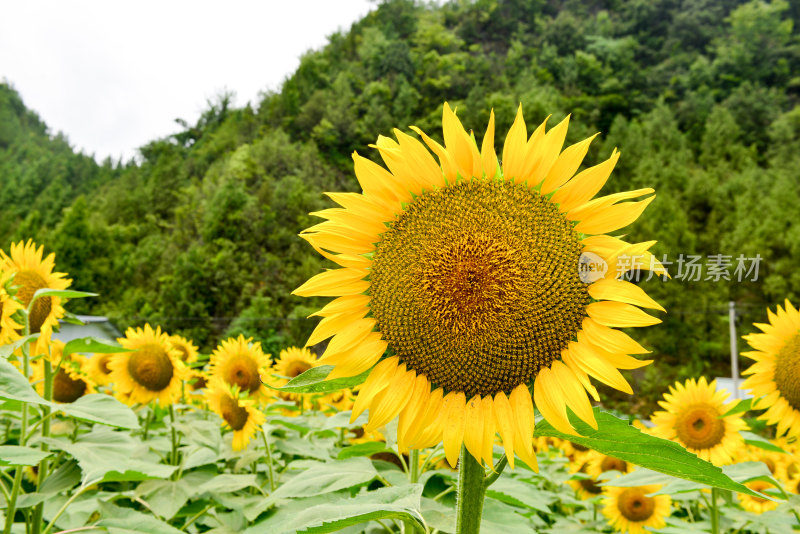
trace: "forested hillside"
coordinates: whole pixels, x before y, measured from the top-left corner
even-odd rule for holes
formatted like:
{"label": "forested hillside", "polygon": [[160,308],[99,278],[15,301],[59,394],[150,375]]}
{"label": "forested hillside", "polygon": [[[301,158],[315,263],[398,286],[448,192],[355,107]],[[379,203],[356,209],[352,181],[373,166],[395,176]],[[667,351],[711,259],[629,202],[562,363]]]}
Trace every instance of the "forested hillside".
{"label": "forested hillside", "polygon": [[[463,123],[481,137],[491,108],[496,112],[499,147],[521,101],[530,130],[551,113],[551,125],[572,113],[568,144],[600,131],[586,159],[591,165],[607,157],[616,146],[623,154],[604,193],[653,186],[659,197],[628,232],[634,240],[658,239],[657,256],[668,255],[672,280],[651,279],[640,282],[665,306],[664,324],[640,334],[662,364],[645,372],[695,376],[709,369],[727,374],[728,344],[727,304],[734,299],[743,317],[740,333],[754,320],[764,320],[764,307],[800,297],[800,135],[800,4],[781,1],[689,0],[576,1],[490,0],[451,2],[441,6],[396,0],[384,2],[348,31],[331,36],[325,49],[309,52],[279,92],[267,94],[254,107],[234,108],[229,95],[219,95],[195,125],[184,124],[182,133],[142,146],[140,163],[96,165],[90,157],[72,152],[64,136],[51,134],[10,85],[0,85],[0,234],[3,242],[31,237],[57,252],[59,269],[70,272],[76,288],[102,293],[100,300],[72,304],[73,311],[110,315],[121,327],[150,322],[189,336],[207,350],[223,336],[240,332],[260,338],[271,352],[303,340],[313,323],[304,319],[313,308],[289,293],[323,266],[315,252],[295,235],[315,221],[307,213],[329,205],[322,191],[356,189],[350,154],[354,150],[375,158],[368,144],[412,123],[438,138],[443,101],[456,105]],[[731,280],[706,280],[707,264],[699,282],[677,277],[679,255],[731,256]],[[761,258],[757,280],[737,282],[734,272],[738,256]]]}

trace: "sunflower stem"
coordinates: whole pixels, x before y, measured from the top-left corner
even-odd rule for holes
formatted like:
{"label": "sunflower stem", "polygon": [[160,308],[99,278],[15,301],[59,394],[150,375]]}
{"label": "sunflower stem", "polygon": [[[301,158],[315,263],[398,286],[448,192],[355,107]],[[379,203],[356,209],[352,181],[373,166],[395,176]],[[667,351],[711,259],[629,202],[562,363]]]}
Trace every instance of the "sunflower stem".
{"label": "sunflower stem", "polygon": [[270,444],[269,439],[262,425],[261,432],[262,438],[265,446],[267,459],[268,471],[268,479],[270,487],[270,492],[275,491],[274,479],[273,466],[273,462],[270,448]]}
{"label": "sunflower stem", "polygon": [[[171,465],[179,466],[179,459],[178,444],[179,444],[175,422],[175,413],[173,405],[169,404],[169,409],[171,433],[171,440],[172,450],[170,460]],[[176,480],[177,471],[171,476],[172,480]]]}
{"label": "sunflower stem", "polygon": [[711,493],[711,530],[712,534],[719,534],[720,530],[719,511],[717,503],[718,493],[718,489],[712,486]]}
{"label": "sunflower stem", "polygon": [[479,534],[485,491],[485,472],[481,464],[467,451],[466,447],[462,444],[459,465],[459,469],[457,493],[457,509],[456,534]]}
{"label": "sunflower stem", "polygon": [[[52,401],[53,391],[53,383],[55,375],[50,362],[49,355],[44,358],[43,364],[44,370],[44,398],[49,401]],[[34,508],[31,533],[36,534],[41,533],[44,503],[42,502]],[[43,438],[49,438],[50,434],[51,420],[50,421],[51,409],[47,406],[42,406],[42,424],[41,433]],[[39,491],[48,474],[48,459],[44,458],[39,462],[36,489]],[[41,444],[41,450],[44,452],[49,452],[49,445],[43,440]]]}
{"label": "sunflower stem", "polygon": [[[6,517],[3,534],[10,534],[14,521],[17,498],[20,492],[23,473],[23,467],[18,465],[15,470],[15,474],[10,497],[7,502],[6,512]],[[23,402],[22,407],[21,428],[18,443],[20,446],[24,446],[27,440],[28,412],[28,403]],[[29,342],[22,345],[24,376],[28,379],[30,375],[29,348]],[[29,309],[24,313],[25,317],[25,322],[23,336],[27,336],[30,332]]]}
{"label": "sunflower stem", "polygon": [[504,454],[500,460],[495,468],[493,473],[486,477],[484,484],[485,488],[488,488],[492,484],[499,478],[508,462],[507,456]]}
{"label": "sunflower stem", "polygon": [[[409,481],[412,484],[418,483],[419,477],[419,452],[416,448],[409,451],[409,458],[407,466],[407,470]],[[414,521],[403,521],[403,529],[405,534],[409,534],[418,532]],[[399,458],[403,461],[402,453],[398,453]]]}

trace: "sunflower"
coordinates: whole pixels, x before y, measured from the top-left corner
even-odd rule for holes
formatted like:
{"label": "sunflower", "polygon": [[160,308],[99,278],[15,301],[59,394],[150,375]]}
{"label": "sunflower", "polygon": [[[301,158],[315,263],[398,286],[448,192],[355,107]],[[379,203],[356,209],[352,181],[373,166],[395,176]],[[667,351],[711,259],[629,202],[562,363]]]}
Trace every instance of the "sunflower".
{"label": "sunflower", "polygon": [[271,372],[270,357],[263,352],[259,342],[254,342],[252,338],[245,339],[242,334],[237,338],[230,338],[221,342],[211,355],[208,375],[212,377],[218,377],[228,385],[237,386],[241,392],[252,396],[260,401],[266,400],[270,395],[268,389],[261,381],[269,379]]}
{"label": "sunflower", "polygon": [[319,404],[321,410],[333,413],[350,410],[352,409],[354,402],[353,392],[349,389],[343,389],[326,394],[319,397],[316,402]]}
{"label": "sunflower", "polygon": [[664,394],[664,399],[658,403],[666,411],[656,411],[650,420],[656,425],[652,432],[656,436],[676,441],[701,458],[718,466],[731,463],[736,452],[744,443],[739,431],[746,430],[747,426],[739,413],[723,417],[737,402],[724,403],[730,395],[726,390],[716,391],[716,381],[708,382],[704,376],[698,380],[690,379],[684,384],[677,383],[669,388],[669,393]]}
{"label": "sunflower", "polygon": [[215,376],[211,380],[206,390],[205,397],[211,410],[219,415],[224,421],[224,425],[230,427],[233,431],[232,447],[235,452],[246,448],[250,440],[264,423],[266,419],[265,415],[256,408],[256,401],[246,395],[241,394],[237,385],[232,386],[223,381],[219,376]]}
{"label": "sunflower", "polygon": [[754,409],[767,409],[758,419],[766,420],[768,424],[777,424],[776,431],[778,436],[800,437],[800,311],[796,310],[787,298],[784,309],[777,305],[776,314],[767,309],[769,323],[765,324],[759,323],[753,324],[762,331],[743,337],[754,350],[741,354],[757,362],[742,373],[749,376],[742,385],[742,389],[749,389],[757,400],[753,404]]}
{"label": "sunflower", "polygon": [[576,452],[570,460],[569,467],[570,472],[574,474],[578,473],[587,476],[573,477],[566,481],[575,491],[580,499],[587,500],[600,495],[603,490],[595,476],[590,475],[586,472],[589,466],[590,456],[593,451]]}
{"label": "sunflower", "polygon": [[[315,314],[322,317],[307,344],[314,344],[333,336],[320,362],[336,366],[328,378],[353,376],[372,369],[354,405],[353,419],[369,407],[369,428],[377,428],[399,415],[398,441],[402,450],[427,447],[443,441],[448,462],[455,466],[462,442],[475,459],[491,464],[494,435],[499,432],[512,468],[515,453],[535,468],[532,445],[534,400],[543,416],[560,431],[575,433],[567,417],[567,407],[594,428],[596,424],[587,392],[599,399],[589,376],[629,394],[633,391],[618,370],[637,368],[649,363],[628,356],[649,352],[615,327],[647,326],[661,322],[635,306],[663,309],[638,287],[619,278],[636,255],[648,269],[652,242],[631,244],[605,234],[633,223],[654,197],[631,203],[619,202],[653,193],[649,188],[591,199],[603,187],[620,154],[614,151],[607,161],[576,174],[593,138],[562,149],[569,117],[546,132],[546,120],[528,137],[521,107],[505,141],[501,167],[494,149],[494,116],[492,112],[481,150],[446,103],[443,110],[444,147],[412,126],[439,159],[439,164],[419,141],[396,129],[397,141],[379,136],[376,146],[389,171],[354,152],[355,173],[364,193],[329,193],[330,198],[341,206],[315,213],[326,220],[301,234],[323,256],[343,267],[318,274],[294,291],[296,295],[338,297]],[[588,264],[608,267],[587,278]],[[653,261],[655,271],[664,269]]]}
{"label": "sunflower", "polygon": [[[741,493],[737,493],[740,505],[746,510],[753,513],[760,514],[773,509],[777,508],[779,503],[768,499]],[[767,490],[775,488],[771,483],[761,480],[750,481],[743,484],[751,490],[763,493]]]}
{"label": "sunflower", "polygon": [[632,466],[625,461],[594,451],[590,451],[586,459],[587,464],[586,473],[596,479],[603,473],[610,471],[616,471],[621,474],[625,474],[631,471]]}
{"label": "sunflower", "polygon": [[[69,359],[63,362],[53,377],[52,392],[52,400],[61,403],[73,403],[82,396],[96,392],[95,383],[81,371],[86,358],[79,354],[71,354]],[[37,359],[32,362],[32,380],[39,394],[44,396],[44,359]]]}
{"label": "sunflower", "polygon": [[618,531],[634,534],[646,534],[645,526],[654,529],[663,528],[666,524],[666,518],[671,514],[671,499],[669,495],[647,496],[659,490],[659,486],[625,487],[618,488],[606,486],[604,490],[605,495],[603,513],[609,520],[609,524]]}
{"label": "sunflower", "polygon": [[23,329],[23,325],[19,324],[13,317],[16,312],[23,309],[21,304],[9,294],[8,286],[13,284],[10,280],[12,272],[0,271],[0,345],[9,344],[20,337],[19,332]]}
{"label": "sunflower", "polygon": [[86,374],[99,386],[104,386],[110,384],[111,369],[109,365],[112,359],[116,357],[116,354],[98,353],[87,359],[86,358],[85,369]]}
{"label": "sunflower", "polygon": [[147,324],[142,328],[129,328],[126,332],[126,337],[117,339],[124,348],[134,349],[134,352],[119,353],[109,360],[108,366],[111,370],[109,381],[114,383],[120,400],[130,405],[137,403],[144,404],[157,400],[163,405],[168,405],[177,401],[181,394],[181,381],[190,378],[189,371],[180,360],[179,351],[173,348],[169,340],[169,336],[158,327],[154,330]]}
{"label": "sunflower", "polygon": [[196,361],[198,357],[198,347],[194,345],[191,341],[181,336],[175,335],[171,335],[169,340],[173,348],[178,350],[180,354],[179,359],[187,365]]}
{"label": "sunflower", "polygon": [[[64,273],[53,273],[55,254],[51,253],[43,259],[43,246],[38,247],[30,239],[26,244],[22,241],[11,245],[10,256],[0,249],[0,263],[4,272],[14,274],[13,285],[18,287],[16,297],[26,309],[29,305],[36,291],[42,289],[66,289],[71,283]],[[54,328],[58,326],[58,319],[65,314],[60,297],[51,296],[37,299],[31,310],[29,318],[30,333],[40,333],[39,337],[31,346],[31,355],[43,354],[49,343]]]}

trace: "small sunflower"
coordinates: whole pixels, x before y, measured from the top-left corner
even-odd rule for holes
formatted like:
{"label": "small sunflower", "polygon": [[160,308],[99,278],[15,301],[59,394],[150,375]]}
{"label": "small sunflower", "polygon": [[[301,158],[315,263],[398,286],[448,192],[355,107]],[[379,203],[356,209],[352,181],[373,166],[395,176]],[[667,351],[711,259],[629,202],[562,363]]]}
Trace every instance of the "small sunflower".
{"label": "small sunflower", "polygon": [[634,534],[645,534],[649,531],[644,528],[659,529],[666,525],[666,518],[671,514],[671,499],[669,495],[647,496],[659,490],[660,486],[652,485],[653,486],[625,487],[618,488],[606,486],[604,490],[605,495],[603,513],[609,520],[609,524],[620,532]]}
{"label": "small sunflower", "polygon": [[757,399],[753,404],[754,409],[767,409],[758,419],[766,420],[768,424],[777,424],[776,431],[778,436],[800,437],[800,312],[786,299],[784,308],[777,306],[776,314],[767,309],[769,323],[764,324],[760,323],[753,324],[762,331],[744,337],[754,350],[741,353],[756,362],[742,374],[750,375],[742,385],[742,389],[749,389]]}
{"label": "small sunflower", "polygon": [[189,378],[189,371],[179,359],[179,352],[169,343],[169,336],[158,327],[154,330],[147,324],[142,328],[129,328],[126,332],[126,337],[117,340],[125,348],[134,350],[134,352],[117,353],[107,364],[111,370],[109,380],[114,384],[120,400],[130,405],[137,403],[144,404],[157,400],[163,405],[168,405],[177,401],[181,394],[181,381]]}
{"label": "small sunflower", "polygon": [[[67,361],[63,362],[58,371],[53,377],[52,392],[52,400],[61,403],[71,403],[88,394],[96,393],[95,383],[81,370],[84,363],[85,357],[79,354],[72,354]],[[33,375],[32,379],[39,394],[44,396],[44,359],[36,359],[32,364]]]}
{"label": "small sunflower", "polygon": [[217,376],[211,379],[209,386],[206,390],[205,397],[211,410],[219,415],[224,420],[224,425],[232,429],[233,433],[232,445],[233,451],[239,451],[245,448],[258,430],[264,423],[266,419],[265,415],[256,407],[256,401],[240,393],[237,385],[231,386]]}
{"label": "small sunflower", "polygon": [[[14,274],[13,285],[18,287],[15,295],[25,308],[28,307],[36,291],[40,289],[66,289],[72,283],[65,273],[52,272],[55,266],[55,254],[51,253],[43,259],[43,246],[38,247],[30,239],[26,244],[22,241],[11,245],[10,256],[0,249],[0,263],[4,272]],[[49,342],[54,328],[58,327],[58,320],[65,314],[61,297],[43,297],[36,300],[29,316],[30,333],[40,333],[39,337],[31,346],[32,355],[43,354]]]}
{"label": "small sunflower", "polygon": [[111,368],[109,364],[117,355],[106,353],[98,353],[86,359],[85,368],[86,374],[99,386],[104,386],[110,384]]}
{"label": "small sunflower", "polygon": [[591,450],[586,459],[587,462],[586,473],[596,479],[603,473],[610,471],[616,471],[621,474],[625,474],[631,471],[632,466],[625,461]]}
{"label": "small sunflower", "polygon": [[19,324],[14,318],[15,313],[23,309],[21,304],[9,294],[8,287],[14,283],[9,281],[13,272],[0,271],[0,345],[9,344],[19,338],[23,325]]}
{"label": "small sunflower", "polygon": [[187,365],[196,361],[198,357],[198,347],[194,345],[191,341],[181,336],[175,335],[171,335],[169,340],[173,348],[179,351],[179,359]]}
{"label": "small sunflower", "polygon": [[[534,399],[541,414],[561,432],[575,433],[567,417],[567,407],[592,427],[597,427],[587,393],[600,400],[589,376],[629,394],[633,391],[618,370],[638,368],[649,363],[628,356],[649,352],[615,327],[647,326],[661,322],[636,306],[664,310],[640,288],[620,278],[634,255],[650,268],[650,242],[634,244],[606,235],[634,222],[654,197],[635,202],[621,202],[653,193],[649,188],[592,199],[605,183],[618,158],[616,150],[606,161],[577,173],[593,137],[563,149],[569,118],[546,131],[546,120],[528,137],[521,107],[506,138],[501,166],[494,148],[494,117],[492,113],[481,149],[446,103],[443,110],[443,146],[412,126],[439,160],[438,164],[421,142],[396,129],[397,141],[380,136],[375,145],[389,170],[355,153],[355,173],[364,193],[328,193],[339,206],[313,214],[327,220],[300,234],[321,254],[342,267],[318,274],[293,292],[298,295],[338,297],[315,314],[323,317],[306,344],[313,345],[332,336],[320,363],[335,365],[329,379],[371,371],[356,400],[352,418],[369,409],[369,428],[378,428],[399,415],[398,441],[401,451],[443,443],[448,461],[455,466],[462,443],[476,460],[491,464],[495,434],[499,432],[511,467],[516,453],[533,468]],[[588,263],[601,268],[598,277],[586,272]],[[653,261],[655,271],[664,272],[661,265]]]}
{"label": "small sunflower", "polygon": [[794,494],[800,494],[800,474],[796,474],[796,475],[790,478],[784,485],[787,492]]}
{"label": "small sunflower", "polygon": [[600,495],[603,490],[595,476],[587,473],[592,454],[596,451],[587,451],[583,452],[579,451],[574,452],[570,460],[569,469],[571,473],[576,474],[587,475],[584,477],[574,477],[566,481],[575,491],[580,499],[587,500]]}
{"label": "small sunflower", "polygon": [[[317,358],[311,351],[306,348],[290,347],[281,351],[279,357],[274,366],[274,373],[280,377],[276,387],[283,386],[291,380],[308,370],[319,365]],[[298,401],[304,399],[305,395],[280,392],[279,395],[282,399]]]}
{"label": "small sunflower", "polygon": [[[760,514],[777,508],[779,503],[765,498],[753,496],[748,494],[737,493],[740,505],[746,510],[752,513]],[[774,489],[774,486],[768,482],[760,480],[745,482],[744,485],[750,489],[764,494],[766,490]]]}
{"label": "small sunflower", "polygon": [[266,400],[270,395],[269,391],[262,381],[269,378],[271,371],[270,359],[262,350],[260,343],[241,335],[237,338],[230,338],[221,342],[211,355],[208,375],[212,377],[218,377],[227,384],[231,386],[237,386],[241,392],[252,396],[260,401]]}
{"label": "small sunflower", "polygon": [[684,384],[677,383],[669,388],[669,392],[659,404],[666,411],[656,411],[650,420],[656,425],[652,432],[656,436],[676,441],[701,458],[718,466],[731,463],[735,453],[743,444],[743,439],[739,432],[748,428],[740,413],[723,417],[736,403],[726,401],[730,394],[724,390],[716,391],[716,381],[708,382],[704,376],[698,380],[690,379]]}
{"label": "small sunflower", "polygon": [[354,403],[354,399],[352,391],[348,389],[343,389],[320,396],[316,401],[319,405],[322,411],[328,411],[334,413],[350,410],[352,409]]}

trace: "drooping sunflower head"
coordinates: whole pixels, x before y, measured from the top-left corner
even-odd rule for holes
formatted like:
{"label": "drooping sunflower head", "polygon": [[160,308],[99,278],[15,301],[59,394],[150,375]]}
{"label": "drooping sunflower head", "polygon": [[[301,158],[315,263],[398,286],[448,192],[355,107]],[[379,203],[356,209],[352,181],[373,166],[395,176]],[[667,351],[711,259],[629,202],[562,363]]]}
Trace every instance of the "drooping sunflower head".
{"label": "drooping sunflower head", "polygon": [[255,397],[260,401],[269,397],[269,392],[261,381],[268,379],[271,373],[270,357],[262,351],[260,343],[241,335],[237,338],[230,338],[221,342],[212,354],[210,359],[209,376],[218,377],[227,384],[231,386],[237,386],[241,392]]}
{"label": "drooping sunflower head", "polygon": [[619,532],[634,534],[646,534],[645,526],[655,529],[663,528],[666,524],[666,517],[670,516],[671,498],[667,495],[649,495],[659,490],[659,486],[623,487],[619,488],[606,486],[603,491],[605,495],[603,513],[608,518],[610,524]]}
{"label": "drooping sunflower head", "polygon": [[653,433],[660,437],[677,441],[699,457],[716,465],[724,465],[732,462],[734,454],[743,446],[743,438],[739,432],[748,428],[740,414],[724,415],[734,406],[736,402],[725,402],[730,395],[726,390],[716,390],[716,381],[708,382],[704,376],[698,380],[689,379],[684,384],[676,383],[658,404],[665,410],[655,412],[651,419],[655,426]]}
{"label": "drooping sunflower head", "polygon": [[778,436],[800,437],[800,312],[786,299],[784,308],[778,306],[775,313],[767,309],[769,323],[754,324],[762,331],[744,337],[754,350],[741,353],[756,362],[742,374],[750,375],[744,382],[741,388],[749,389],[757,400],[753,405],[754,409],[767,409],[759,418],[766,420],[768,424],[775,424]]}
{"label": "drooping sunflower head", "polygon": [[187,365],[196,361],[198,357],[198,347],[194,345],[191,341],[181,336],[175,335],[171,335],[169,340],[173,348],[177,350],[179,354],[179,359]]}
{"label": "drooping sunflower head", "polygon": [[240,391],[237,385],[232,386],[223,381],[219,376],[214,376],[210,381],[205,393],[209,408],[223,419],[223,425],[229,427],[233,432],[232,447],[235,452],[246,448],[250,440],[264,423],[266,419],[264,415],[257,407],[256,401]]}
{"label": "drooping sunflower head", "polygon": [[110,383],[111,370],[110,361],[117,356],[115,354],[103,353],[98,353],[87,359],[86,358],[85,369],[86,374],[99,386],[104,386]]}
{"label": "drooping sunflower head", "polygon": [[15,320],[15,314],[23,308],[19,301],[12,297],[14,293],[10,286],[14,285],[11,279],[13,272],[2,270],[2,266],[0,266],[0,345],[11,343],[20,337],[20,333],[24,326]]}
{"label": "drooping sunflower head", "polygon": [[[55,266],[55,254],[51,253],[43,259],[43,246],[38,247],[31,239],[27,243],[22,241],[11,245],[10,256],[0,249],[0,263],[4,272],[13,274],[13,285],[17,286],[16,297],[26,309],[29,306],[37,289],[66,289],[71,282],[65,273],[52,272]],[[31,346],[32,354],[43,354],[49,342],[53,330],[58,324],[58,319],[64,315],[61,297],[49,296],[37,299],[33,305],[29,317],[30,333],[41,333],[36,342]]]}
{"label": "drooping sunflower head", "polygon": [[108,380],[114,383],[120,400],[129,404],[146,404],[157,399],[161,405],[168,405],[177,401],[181,394],[181,381],[189,378],[189,371],[179,359],[178,351],[173,348],[169,340],[169,336],[157,326],[155,330],[147,323],[143,328],[129,328],[126,332],[126,337],[118,340],[123,347],[135,351],[115,354],[107,363],[111,371]]}
{"label": "drooping sunflower head", "polygon": [[[86,358],[79,354],[71,354],[61,365],[53,376],[52,391],[52,400],[61,403],[71,403],[88,394],[96,392],[95,384],[82,370]],[[42,357],[32,363],[33,372],[32,379],[36,386],[37,391],[44,396],[45,362]]]}
{"label": "drooping sunflower head", "polygon": [[[567,132],[568,118],[549,130],[543,122],[529,138],[521,108],[506,138],[501,166],[495,153],[493,113],[480,149],[448,105],[443,106],[443,146],[412,126],[439,161],[416,139],[395,129],[397,141],[379,136],[376,146],[388,170],[354,153],[355,174],[364,192],[328,194],[340,207],[315,213],[326,220],[301,234],[323,256],[342,266],[315,276],[294,292],[301,296],[338,296],[316,314],[323,317],[307,344],[314,344],[332,336],[320,363],[335,365],[329,378],[352,376],[373,368],[354,405],[353,418],[369,407],[371,428],[378,428],[399,414],[398,442],[401,449],[426,447],[443,440],[448,460],[454,466],[462,442],[475,458],[490,462],[495,434],[499,432],[512,467],[514,452],[535,466],[532,444],[534,399],[544,417],[563,432],[575,432],[567,417],[567,406],[591,426],[596,425],[587,393],[598,399],[589,377],[630,393],[631,389],[617,369],[631,369],[647,364],[628,355],[648,352],[616,327],[646,326],[660,322],[635,306],[662,309],[638,287],[620,279],[626,268],[623,258],[637,256],[645,267],[663,273],[663,268],[647,251],[653,242],[633,244],[606,235],[633,222],[654,197],[635,202],[620,202],[652,193],[650,188],[591,199],[603,187],[620,154],[615,151],[606,161],[577,173],[592,138],[562,149]],[[587,274],[587,257],[600,267]],[[393,356],[382,358],[388,348]]]}

